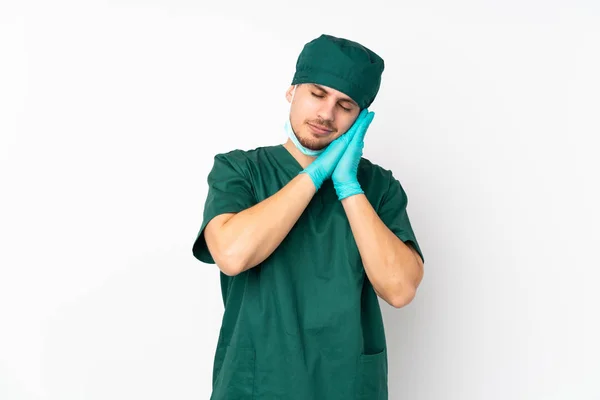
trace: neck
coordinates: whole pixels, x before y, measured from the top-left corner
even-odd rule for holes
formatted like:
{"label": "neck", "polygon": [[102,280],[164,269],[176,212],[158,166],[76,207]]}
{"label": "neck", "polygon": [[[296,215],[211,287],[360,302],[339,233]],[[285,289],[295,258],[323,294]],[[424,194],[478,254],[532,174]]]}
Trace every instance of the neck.
{"label": "neck", "polygon": [[303,168],[305,168],[309,165],[314,161],[316,157],[303,154],[294,144],[291,139],[287,138],[289,139],[283,145]]}

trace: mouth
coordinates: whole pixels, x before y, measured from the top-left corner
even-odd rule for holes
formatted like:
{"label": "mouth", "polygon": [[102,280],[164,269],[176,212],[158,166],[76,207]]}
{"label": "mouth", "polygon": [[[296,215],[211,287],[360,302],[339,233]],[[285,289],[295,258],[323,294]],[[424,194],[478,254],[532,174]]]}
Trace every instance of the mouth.
{"label": "mouth", "polygon": [[317,134],[323,135],[328,134],[332,132],[333,131],[324,127],[320,127],[320,126],[307,123],[313,132]]}

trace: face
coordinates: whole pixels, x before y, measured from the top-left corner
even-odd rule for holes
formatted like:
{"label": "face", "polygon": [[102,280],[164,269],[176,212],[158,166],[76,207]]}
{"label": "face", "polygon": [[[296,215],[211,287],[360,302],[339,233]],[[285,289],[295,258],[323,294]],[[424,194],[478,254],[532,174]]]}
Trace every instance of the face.
{"label": "face", "polygon": [[290,119],[292,127],[300,143],[305,147],[312,150],[321,150],[334,140],[344,134],[353,124],[360,112],[360,107],[349,97],[343,93],[327,86],[307,83],[297,85],[292,103],[292,95],[294,86],[290,86],[286,93],[287,100],[291,102]]}

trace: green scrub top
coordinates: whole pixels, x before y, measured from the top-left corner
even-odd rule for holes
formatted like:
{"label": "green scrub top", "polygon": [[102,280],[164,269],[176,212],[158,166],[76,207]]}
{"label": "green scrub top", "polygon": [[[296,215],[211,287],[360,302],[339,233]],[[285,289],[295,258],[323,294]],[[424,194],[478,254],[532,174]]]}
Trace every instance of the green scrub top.
{"label": "green scrub top", "polygon": [[[384,400],[388,400],[387,367],[387,350],[382,317],[377,297],[366,275],[347,217],[330,180],[326,180],[278,248],[259,265],[233,277],[220,273],[221,292],[225,308],[214,359],[211,400],[284,400]],[[203,236],[203,231],[208,222],[219,214],[240,212],[273,195],[301,172],[302,168],[283,145],[256,148],[248,151],[236,150],[215,156],[213,167],[208,177],[209,189],[205,205],[201,227],[193,246],[193,255],[204,263],[214,263]],[[362,158],[359,165],[358,179],[368,199],[384,223],[404,242],[409,242],[422,254],[412,229],[406,209],[407,195],[392,173]]]}

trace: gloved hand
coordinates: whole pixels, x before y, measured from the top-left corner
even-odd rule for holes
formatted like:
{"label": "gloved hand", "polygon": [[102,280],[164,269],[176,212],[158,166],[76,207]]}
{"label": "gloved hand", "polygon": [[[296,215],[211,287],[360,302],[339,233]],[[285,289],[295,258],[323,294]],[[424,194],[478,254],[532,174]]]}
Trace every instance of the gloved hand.
{"label": "gloved hand", "polygon": [[368,112],[364,109],[359,115],[352,126],[347,132],[331,142],[323,152],[317,156],[315,160],[304,169],[301,173],[307,173],[312,180],[317,190],[319,190],[323,182],[331,176],[338,162],[343,155],[346,149],[356,133],[361,121],[363,121]]}
{"label": "gloved hand", "polygon": [[365,114],[363,118],[357,118],[353,126],[356,126],[356,132],[339,161],[332,174],[333,183],[339,200],[343,199],[356,194],[360,194],[364,193],[357,179],[357,174],[359,163],[363,153],[364,142],[364,138],[367,130],[374,117],[374,112],[370,112],[366,113],[366,109],[364,109]]}

